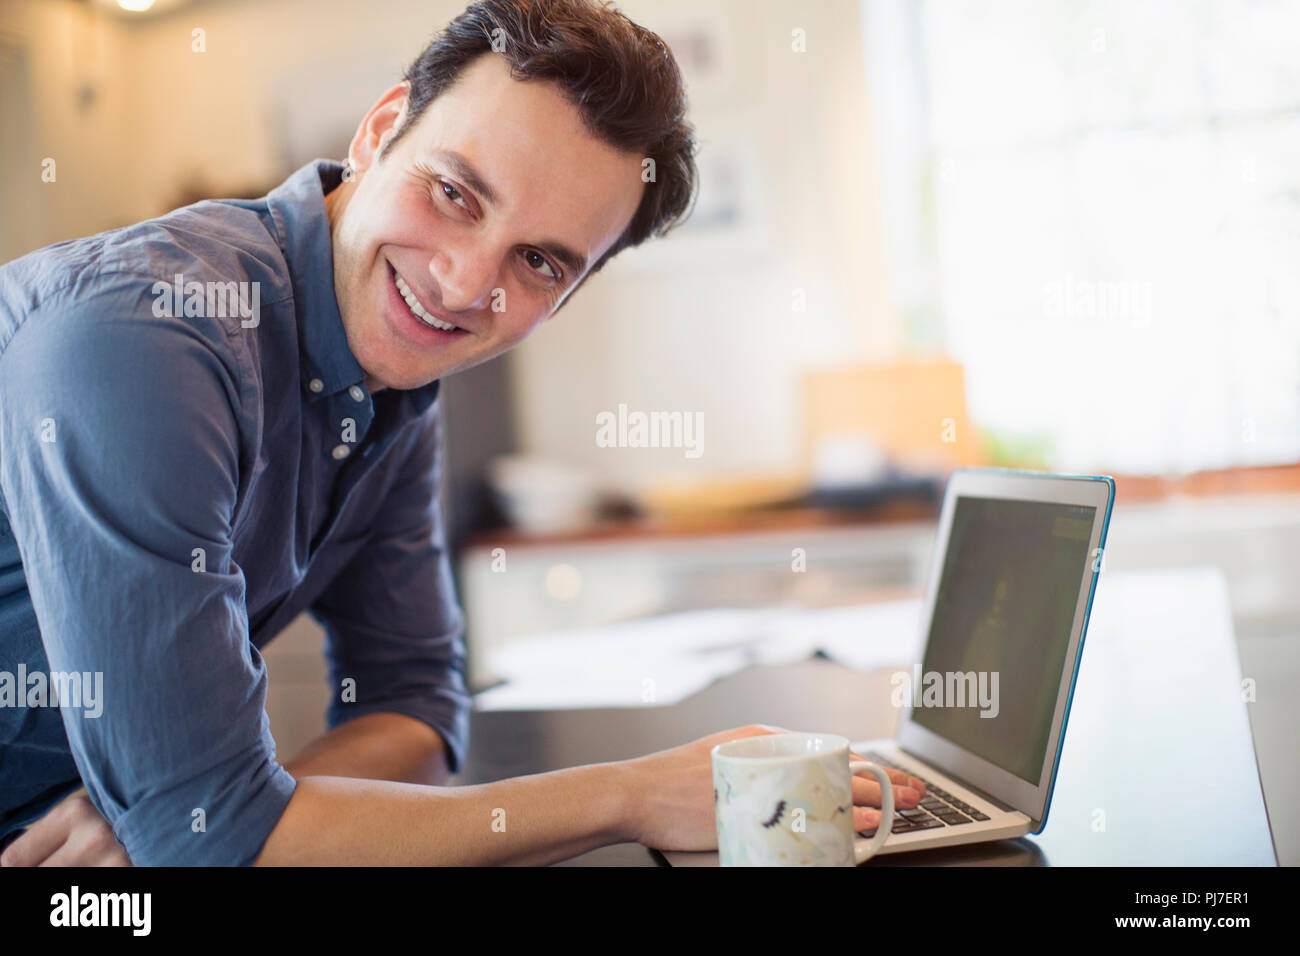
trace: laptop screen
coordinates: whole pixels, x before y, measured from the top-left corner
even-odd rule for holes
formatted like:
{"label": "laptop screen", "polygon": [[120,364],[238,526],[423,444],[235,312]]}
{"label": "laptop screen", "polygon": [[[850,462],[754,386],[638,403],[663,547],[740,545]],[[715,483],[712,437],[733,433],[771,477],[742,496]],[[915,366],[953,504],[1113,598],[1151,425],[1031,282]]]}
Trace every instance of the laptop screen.
{"label": "laptop screen", "polygon": [[1085,566],[1089,564],[1089,541],[1096,509],[1092,506],[963,496],[957,499],[919,680],[915,682],[911,720],[1033,785],[1039,784]]}

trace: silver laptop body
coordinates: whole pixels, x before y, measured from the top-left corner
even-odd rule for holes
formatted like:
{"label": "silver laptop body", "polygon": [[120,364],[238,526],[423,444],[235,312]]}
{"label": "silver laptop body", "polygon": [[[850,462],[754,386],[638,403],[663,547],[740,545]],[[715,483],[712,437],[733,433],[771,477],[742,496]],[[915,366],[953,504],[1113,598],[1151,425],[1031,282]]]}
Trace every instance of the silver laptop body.
{"label": "silver laptop body", "polygon": [[[1114,494],[1112,478],[984,469],[959,469],[952,474],[945,491],[922,616],[924,651],[910,673],[896,673],[891,680],[894,702],[903,709],[894,738],[853,742],[853,751],[926,780],[928,793],[920,808],[896,811],[894,827],[881,855],[1009,838],[1041,832],[1046,822],[1092,601],[1100,573]],[[670,865],[717,865],[716,853],[663,853]]]}

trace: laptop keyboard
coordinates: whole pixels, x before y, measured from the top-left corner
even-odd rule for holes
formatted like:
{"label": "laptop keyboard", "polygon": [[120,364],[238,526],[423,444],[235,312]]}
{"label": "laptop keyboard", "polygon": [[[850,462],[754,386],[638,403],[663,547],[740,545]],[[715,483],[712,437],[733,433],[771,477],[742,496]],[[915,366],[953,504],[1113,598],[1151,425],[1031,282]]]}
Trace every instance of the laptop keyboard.
{"label": "laptop keyboard", "polygon": [[[946,826],[957,826],[990,819],[987,815],[968,805],[959,798],[936,786],[924,777],[909,770],[904,771],[926,783],[926,794],[915,809],[895,810],[891,833],[896,834],[938,828]],[[865,757],[874,763],[889,769],[902,769],[875,753],[865,753]],[[861,835],[871,838],[877,831],[873,829],[868,831],[862,831]]]}

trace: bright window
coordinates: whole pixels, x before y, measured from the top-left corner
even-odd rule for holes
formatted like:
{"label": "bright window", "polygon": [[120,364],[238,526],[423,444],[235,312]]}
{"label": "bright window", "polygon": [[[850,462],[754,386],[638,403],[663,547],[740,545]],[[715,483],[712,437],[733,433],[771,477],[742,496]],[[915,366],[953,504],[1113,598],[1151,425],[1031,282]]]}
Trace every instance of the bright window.
{"label": "bright window", "polygon": [[972,415],[980,425],[1009,436],[1042,436],[1052,465],[1067,469],[1162,472],[1300,460],[1300,4],[1290,0],[1077,0],[863,0],[865,38],[893,257],[894,292],[916,347],[941,347],[965,363]]}

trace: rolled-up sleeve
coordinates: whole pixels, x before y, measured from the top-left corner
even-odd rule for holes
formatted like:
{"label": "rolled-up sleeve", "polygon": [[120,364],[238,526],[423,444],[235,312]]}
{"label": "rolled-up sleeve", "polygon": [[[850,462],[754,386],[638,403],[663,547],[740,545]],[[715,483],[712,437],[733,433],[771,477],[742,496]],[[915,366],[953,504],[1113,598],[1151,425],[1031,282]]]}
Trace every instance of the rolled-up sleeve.
{"label": "rolled-up sleeve", "polygon": [[440,734],[446,745],[451,772],[462,768],[468,745],[470,702],[465,683],[464,618],[455,593],[438,495],[441,451],[441,402],[436,402],[411,428],[418,429],[391,489],[386,494],[366,543],[310,606],[311,615],[324,627],[333,699],[326,716],[331,728],[362,715],[381,712],[398,713],[423,721]]}
{"label": "rolled-up sleeve", "polygon": [[232,558],[232,528],[239,480],[241,390],[234,350],[221,351],[223,330],[204,334],[187,320],[150,318],[147,280],[126,280],[28,318],[0,357],[0,479],[51,673],[80,673],[102,688],[97,708],[60,706],[71,750],[88,793],[136,865],[241,865],[253,863],[293,794],[296,781],[277,761],[265,708],[267,672],[249,637],[244,573]]}

